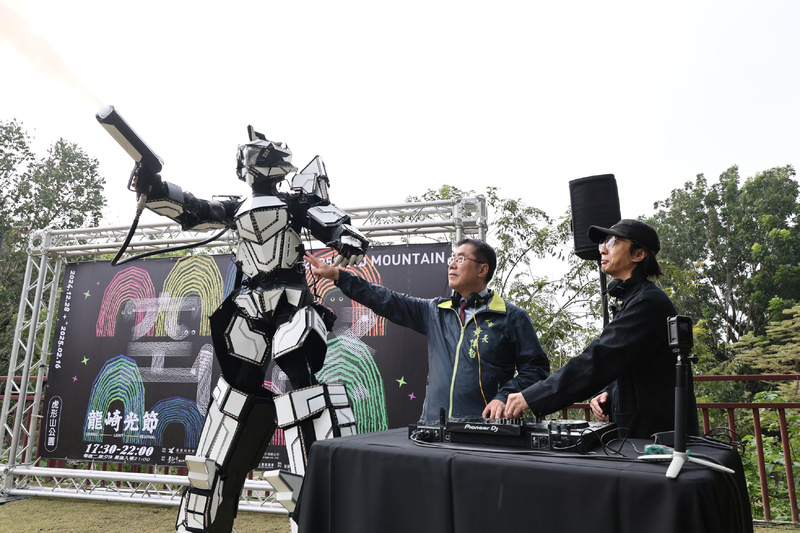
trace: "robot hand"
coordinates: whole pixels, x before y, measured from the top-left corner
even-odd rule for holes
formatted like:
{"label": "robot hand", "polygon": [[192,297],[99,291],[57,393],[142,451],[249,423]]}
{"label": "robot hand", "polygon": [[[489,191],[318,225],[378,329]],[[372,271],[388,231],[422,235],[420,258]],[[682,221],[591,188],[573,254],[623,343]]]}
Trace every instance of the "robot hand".
{"label": "robot hand", "polygon": [[350,225],[345,224],[340,227],[336,238],[332,241],[326,244],[338,253],[333,258],[333,266],[351,266],[357,264],[362,261],[370,242],[358,231]]}
{"label": "robot hand", "polygon": [[163,183],[160,174],[151,172],[147,169],[139,164],[136,164],[132,173],[132,184],[138,195],[144,194],[150,196],[159,196],[159,193],[163,187]]}

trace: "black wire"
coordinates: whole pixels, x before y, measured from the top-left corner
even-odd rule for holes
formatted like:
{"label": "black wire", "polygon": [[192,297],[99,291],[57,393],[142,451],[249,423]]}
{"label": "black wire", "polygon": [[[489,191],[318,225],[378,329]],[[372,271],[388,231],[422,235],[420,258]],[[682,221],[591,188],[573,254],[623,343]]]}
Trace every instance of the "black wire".
{"label": "black wire", "polygon": [[127,248],[138,226],[139,216],[140,213],[137,213],[132,223],[128,233],[125,240],[118,251],[116,255],[111,262],[111,266],[116,266],[119,264],[123,264],[127,262],[132,259],[127,259],[120,262],[119,260]]}
{"label": "black wire", "polygon": [[[126,242],[120,250],[115,258],[112,262],[112,266],[121,265],[131,261],[155,255],[179,251],[207,244],[219,238],[227,232],[228,228],[223,229],[222,231],[203,241],[196,243],[191,243],[181,246],[168,248],[161,250],[154,250],[133,256],[121,261],[117,261],[118,257],[123,253],[132,235],[132,231],[135,230],[135,225],[132,225],[132,229]],[[138,223],[138,218],[134,221]]]}
{"label": "black wire", "polygon": [[[312,283],[310,287],[309,287],[315,299],[321,301],[321,298],[317,291],[318,287],[318,281],[317,277],[312,275]],[[307,251],[313,255],[313,248],[311,245],[312,240],[311,235],[309,229],[304,227],[303,232],[305,235],[308,242],[308,249]],[[300,258],[304,261],[306,260]]]}
{"label": "black wire", "polygon": [[687,436],[687,442],[693,442],[708,445],[720,449],[735,449],[740,456],[743,456],[746,447],[738,433],[727,427],[716,427],[711,430],[702,437],[692,436]]}
{"label": "black wire", "polygon": [[[630,444],[636,453],[642,454],[644,452],[637,449],[635,445],[631,442],[629,442],[629,433],[628,428],[618,427],[608,431],[600,437],[600,444],[605,454],[622,455],[622,451],[626,444]],[[619,441],[619,446],[615,449],[611,444]],[[607,437],[615,435],[616,433],[617,437],[606,441]]]}
{"label": "black wire", "polygon": [[[139,194],[137,197],[137,204],[134,218],[125,240],[111,262],[111,266],[115,266],[118,264],[124,264],[128,260],[120,262],[119,260],[127,248],[137,228],[140,217],[146,205],[147,195],[145,194]],[[133,180],[134,176],[140,166],[138,163],[134,168],[130,179]]]}

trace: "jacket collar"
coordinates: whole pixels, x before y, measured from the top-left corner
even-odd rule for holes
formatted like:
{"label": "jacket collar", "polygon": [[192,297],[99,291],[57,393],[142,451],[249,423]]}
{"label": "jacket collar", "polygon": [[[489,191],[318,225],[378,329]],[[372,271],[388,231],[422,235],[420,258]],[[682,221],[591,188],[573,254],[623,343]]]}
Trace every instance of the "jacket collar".
{"label": "jacket collar", "polygon": [[[507,310],[505,301],[494,291],[488,304],[487,309],[492,311],[505,313]],[[444,300],[438,304],[438,307],[444,309],[453,309],[457,306],[454,305],[453,298],[449,298],[451,299]]]}
{"label": "jacket collar", "polygon": [[612,297],[610,304],[611,311],[614,316],[625,307],[626,302],[630,297],[638,292],[637,287],[641,287],[646,278],[639,276],[635,276],[624,281],[616,279],[612,280],[608,285],[607,294]]}

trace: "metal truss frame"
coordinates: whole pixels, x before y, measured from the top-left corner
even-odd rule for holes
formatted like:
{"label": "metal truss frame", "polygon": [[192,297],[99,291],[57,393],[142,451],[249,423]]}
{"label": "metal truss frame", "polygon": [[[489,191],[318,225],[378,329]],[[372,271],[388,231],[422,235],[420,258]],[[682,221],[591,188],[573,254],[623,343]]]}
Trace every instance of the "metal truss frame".
{"label": "metal truss frame", "polygon": [[[188,485],[187,477],[162,473],[111,472],[100,462],[69,462],[74,468],[55,468],[42,466],[38,451],[38,433],[42,417],[41,400],[46,381],[62,273],[66,262],[109,260],[125,240],[129,228],[124,226],[34,231],[29,240],[28,257],[0,415],[0,496],[37,496],[140,503],[174,506],[179,505],[182,486]],[[482,196],[347,209],[353,224],[371,240],[383,243],[409,243],[427,239],[456,241],[468,236],[485,240],[488,227],[486,199]],[[185,231],[175,224],[140,224],[128,248],[129,253],[140,253],[182,245],[198,244],[209,237],[208,233]],[[273,501],[273,490],[268,482],[255,479],[246,482],[239,506],[240,510],[285,513],[284,508]],[[203,247],[233,249],[237,235],[229,232]],[[156,471],[169,471],[164,467],[155,467]]]}

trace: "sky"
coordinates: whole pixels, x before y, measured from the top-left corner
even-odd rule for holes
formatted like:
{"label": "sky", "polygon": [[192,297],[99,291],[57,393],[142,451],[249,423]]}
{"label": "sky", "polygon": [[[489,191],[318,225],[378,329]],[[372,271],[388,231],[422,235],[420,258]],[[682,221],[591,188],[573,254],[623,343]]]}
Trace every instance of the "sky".
{"label": "sky", "polygon": [[162,177],[203,198],[249,192],[235,174],[237,145],[247,142],[247,125],[291,147],[298,168],[320,154],[330,176],[332,201],[343,208],[391,205],[445,183],[481,193],[490,185],[558,218],[570,207],[569,181],[591,175],[615,174],[623,218],[653,214],[653,205],[702,172],[711,181],[736,164],[743,179],[773,167],[800,164],[800,60],[800,3],[792,1],[551,2],[527,1],[282,2],[230,0],[224,3],[141,0],[137,2],[0,0],[0,120],[17,119],[33,137],[39,155],[60,138],[76,143],[99,162],[109,204],[105,224],[128,224],[135,210],[134,194],[125,189],[133,161],[96,121],[95,112],[111,104],[165,162]]}

